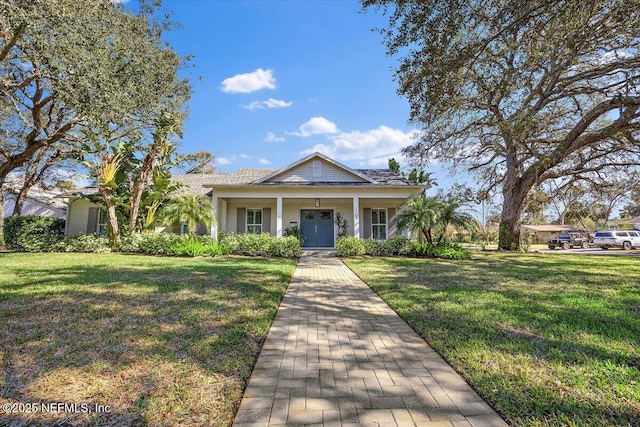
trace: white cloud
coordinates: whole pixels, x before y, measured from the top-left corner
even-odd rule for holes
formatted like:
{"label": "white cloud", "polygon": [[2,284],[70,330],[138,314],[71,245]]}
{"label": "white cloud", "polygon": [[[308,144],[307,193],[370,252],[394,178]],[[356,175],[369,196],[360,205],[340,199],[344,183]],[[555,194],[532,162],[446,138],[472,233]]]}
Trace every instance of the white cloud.
{"label": "white cloud", "polygon": [[248,160],[253,158],[253,157],[247,154],[243,153],[238,155],[234,155],[230,157],[216,157],[216,160],[217,164],[222,165],[228,165],[235,162],[240,159],[244,160]]}
{"label": "white cloud", "polygon": [[275,84],[276,80],[271,69],[264,70],[259,68],[251,73],[238,74],[223,80],[221,90],[228,93],[249,93],[267,88],[270,89],[275,89]]}
{"label": "white cloud", "polygon": [[284,108],[290,107],[294,102],[287,102],[283,100],[279,100],[272,98],[267,99],[269,100],[263,101],[254,101],[247,105],[244,105],[243,107],[250,110],[261,109]]}
{"label": "white cloud", "polygon": [[308,121],[304,123],[300,126],[300,132],[286,132],[286,133],[302,137],[308,137],[313,135],[324,134],[333,134],[338,132],[337,126],[332,122],[323,117],[313,117]]}
{"label": "white cloud", "polygon": [[262,157],[259,161],[260,164],[263,165],[269,165],[272,163],[268,160],[263,158]]}
{"label": "white cloud", "polygon": [[284,142],[286,138],[278,137],[272,132],[268,132],[264,140],[266,142]]}
{"label": "white cloud", "polygon": [[383,166],[387,164],[389,157],[397,156],[401,150],[415,141],[415,132],[405,132],[382,125],[375,130],[343,132],[327,136],[330,142],[317,144],[311,148],[302,152],[301,154],[309,154],[316,151],[324,154],[339,161],[356,161],[363,165],[374,166]]}

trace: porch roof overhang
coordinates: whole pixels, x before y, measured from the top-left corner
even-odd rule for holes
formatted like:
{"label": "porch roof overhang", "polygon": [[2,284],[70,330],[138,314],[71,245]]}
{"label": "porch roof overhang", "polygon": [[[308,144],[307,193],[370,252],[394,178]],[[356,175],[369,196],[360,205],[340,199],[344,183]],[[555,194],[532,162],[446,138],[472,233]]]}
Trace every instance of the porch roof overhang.
{"label": "porch roof overhang", "polygon": [[372,190],[370,189],[385,190],[399,190],[411,193],[418,191],[422,191],[422,187],[415,185],[384,185],[369,183],[350,183],[332,182],[292,183],[285,183],[280,182],[276,183],[248,184],[206,184],[202,186],[214,190],[219,189],[258,191],[264,191],[269,192],[280,189],[284,190],[299,189],[306,189],[316,191],[322,189],[331,191],[334,190],[347,189],[351,191],[361,189]]}

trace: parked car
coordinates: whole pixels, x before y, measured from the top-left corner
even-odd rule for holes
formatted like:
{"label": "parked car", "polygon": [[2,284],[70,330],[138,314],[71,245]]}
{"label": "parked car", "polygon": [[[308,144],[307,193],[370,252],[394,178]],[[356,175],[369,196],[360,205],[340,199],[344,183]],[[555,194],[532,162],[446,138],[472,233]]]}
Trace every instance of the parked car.
{"label": "parked car", "polygon": [[580,233],[576,232],[572,232],[568,233],[563,233],[559,235],[556,239],[549,240],[547,244],[548,244],[549,249],[561,248],[567,250],[576,247],[585,248],[589,248],[589,237]]}
{"label": "parked car", "polygon": [[606,231],[595,232],[594,240],[594,246],[599,247],[605,250],[614,247],[619,247],[625,250],[629,250],[633,248],[640,248],[640,232],[635,230],[610,230]]}

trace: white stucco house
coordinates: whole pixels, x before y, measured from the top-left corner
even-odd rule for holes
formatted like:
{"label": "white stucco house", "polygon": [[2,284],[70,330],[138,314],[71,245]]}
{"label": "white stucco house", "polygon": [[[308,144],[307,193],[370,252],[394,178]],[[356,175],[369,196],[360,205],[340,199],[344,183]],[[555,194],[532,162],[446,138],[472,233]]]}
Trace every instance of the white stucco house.
{"label": "white stucco house", "polygon": [[[233,173],[219,173],[204,175],[174,175],[173,179],[184,184],[189,192],[210,197],[217,222],[210,230],[200,229],[201,234],[207,233],[216,238],[219,232],[258,233],[266,232],[278,237],[283,235],[287,227],[301,227],[305,247],[335,247],[338,231],[334,220],[337,213],[347,220],[349,233],[358,237],[384,240],[400,234],[394,222],[398,206],[412,195],[421,193],[422,188],[389,169],[353,169],[319,153],[314,153],[280,169],[240,169]],[[106,219],[98,206],[84,199],[69,196],[69,205],[67,221],[67,234],[71,235],[86,232],[99,232],[106,227]],[[93,191],[97,189],[84,189],[83,194]]]}
{"label": "white stucco house", "polygon": [[[66,204],[56,197],[63,192],[58,189],[46,188],[39,184],[29,189],[23,205],[21,215],[33,215],[59,218],[64,220],[66,213]],[[22,178],[8,176],[3,192],[3,198],[4,216],[7,217],[13,214],[17,195],[21,188],[23,183]]]}

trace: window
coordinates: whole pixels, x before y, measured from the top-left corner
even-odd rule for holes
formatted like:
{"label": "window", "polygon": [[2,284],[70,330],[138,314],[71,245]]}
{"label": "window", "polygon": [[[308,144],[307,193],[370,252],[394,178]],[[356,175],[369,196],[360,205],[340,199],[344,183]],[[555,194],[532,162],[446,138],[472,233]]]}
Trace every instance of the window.
{"label": "window", "polygon": [[107,235],[108,233],[108,218],[107,211],[104,209],[99,209],[98,214],[98,218],[96,230],[96,234],[100,236]]}
{"label": "window", "polygon": [[638,233],[637,232],[629,231],[628,233],[630,237],[638,237]]}
{"label": "window", "polygon": [[188,234],[188,224],[184,223],[180,224],[180,234]]}
{"label": "window", "polygon": [[317,160],[313,161],[312,169],[312,173],[313,177],[321,177],[321,161]]}
{"label": "window", "polygon": [[386,240],[387,236],[387,213],[386,209],[372,209],[372,238],[376,240]]}
{"label": "window", "polygon": [[262,209],[247,209],[247,219],[246,223],[247,227],[247,233],[258,234],[262,233]]}

